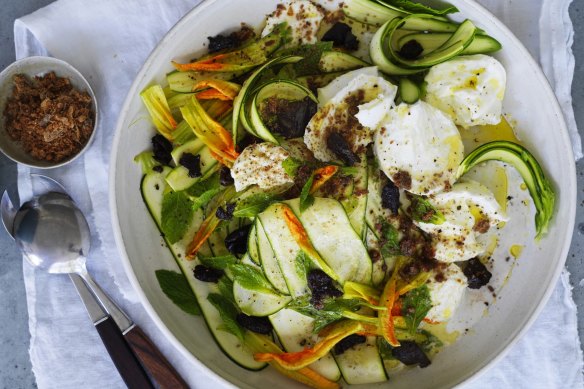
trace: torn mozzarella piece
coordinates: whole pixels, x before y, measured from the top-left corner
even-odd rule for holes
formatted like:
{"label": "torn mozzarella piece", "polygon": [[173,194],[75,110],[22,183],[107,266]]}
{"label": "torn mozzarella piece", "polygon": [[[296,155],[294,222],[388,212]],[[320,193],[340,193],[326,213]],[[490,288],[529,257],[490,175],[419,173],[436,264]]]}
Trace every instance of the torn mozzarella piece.
{"label": "torn mozzarella piece", "polygon": [[425,79],[427,84],[425,101],[449,115],[456,124],[466,128],[477,125],[497,124],[501,121],[502,103],[504,97],[506,84],[506,73],[504,67],[493,57],[479,54],[470,56],[461,56],[434,66],[430,70]]}
{"label": "torn mozzarella piece", "polygon": [[278,25],[285,22],[289,27],[291,34],[291,40],[287,45],[292,47],[304,44],[313,44],[317,42],[317,35],[321,22],[325,15],[324,10],[310,1],[304,0],[293,0],[284,4],[279,4],[274,12],[267,17],[266,24],[262,32],[262,37],[267,35]]}
{"label": "torn mozzarella piece", "polygon": [[[343,83],[348,82],[336,94],[322,106],[308,123],[304,137],[304,141],[317,159],[327,162],[337,160],[336,156],[329,148],[327,144],[328,137],[333,133],[338,133],[348,144],[352,152],[358,155],[364,152],[366,146],[372,142],[372,130],[358,121],[357,115],[368,124],[375,123],[365,118],[366,114],[361,114],[360,107],[370,102],[372,110],[374,105],[390,107],[397,92],[397,87],[378,75],[371,75],[370,71],[364,72],[360,69],[343,75]],[[327,93],[334,89],[329,88]]]}
{"label": "torn mozzarella piece", "polygon": [[426,319],[435,322],[441,322],[449,320],[462,300],[467,284],[467,279],[460,267],[454,264],[450,264],[445,268],[440,268],[433,270],[430,278],[426,284],[428,286],[432,303],[432,307],[426,315]]}
{"label": "torn mozzarella piece", "polygon": [[235,161],[231,173],[234,180],[235,189],[239,192],[249,186],[256,184],[262,189],[270,189],[293,184],[293,179],[286,172],[281,164],[291,155],[283,148],[271,143],[265,142],[251,145],[244,149]]}
{"label": "torn mozzarella piece", "polygon": [[479,235],[487,232],[501,222],[507,220],[506,215],[492,193],[483,184],[468,180],[457,182],[449,192],[443,192],[429,197],[428,201],[439,211],[444,215],[445,221],[441,224],[436,224],[417,222],[418,227],[432,236],[436,259],[443,262],[454,262],[467,260],[484,252],[486,248],[485,243],[476,239]]}
{"label": "torn mozzarella piece", "polygon": [[[359,121],[367,115],[376,116],[375,120],[364,121],[361,123],[377,123],[373,149],[382,171],[399,187],[416,194],[426,195],[439,192],[451,186],[454,182],[457,169],[464,156],[464,151],[461,137],[454,123],[441,111],[422,101],[410,105],[403,103],[392,109],[383,118],[377,106],[367,107],[362,105],[359,115]],[[365,110],[369,109],[371,113]]]}

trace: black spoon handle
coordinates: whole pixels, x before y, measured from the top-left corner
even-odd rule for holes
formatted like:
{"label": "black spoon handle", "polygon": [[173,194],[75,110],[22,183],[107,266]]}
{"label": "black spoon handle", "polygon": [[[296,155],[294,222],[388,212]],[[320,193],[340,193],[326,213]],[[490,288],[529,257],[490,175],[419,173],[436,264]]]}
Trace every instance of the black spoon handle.
{"label": "black spoon handle", "polygon": [[133,389],[154,388],[147,374],[134,354],[111,316],[108,316],[101,321],[94,324],[113,362],[125,383],[129,389]]}

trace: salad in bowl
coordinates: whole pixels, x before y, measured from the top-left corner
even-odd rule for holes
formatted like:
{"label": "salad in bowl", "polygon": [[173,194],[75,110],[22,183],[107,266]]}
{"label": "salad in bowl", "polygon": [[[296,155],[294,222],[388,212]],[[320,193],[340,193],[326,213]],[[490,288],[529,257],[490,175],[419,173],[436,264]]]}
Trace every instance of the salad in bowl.
{"label": "salad in bowl", "polygon": [[[150,84],[140,95],[156,130],[149,148],[134,158],[142,167],[141,195],[182,272],[158,270],[156,276],[164,293],[187,313],[201,315],[221,350],[240,367],[257,371],[269,365],[283,375],[315,388],[338,388],[341,378],[348,384],[378,383],[412,369],[427,368],[443,349],[478,322],[507,281],[523,246],[504,239],[508,224],[527,221],[534,226],[531,241],[543,238],[553,218],[555,192],[535,157],[513,134],[514,119],[505,114],[506,69],[493,55],[502,45],[470,20],[455,22],[447,16],[458,11],[453,5],[437,9],[406,0],[348,0],[336,9],[306,0],[292,0],[277,6],[258,29],[243,25],[239,29],[209,38],[207,53],[188,62],[169,59],[176,70],[166,75],[166,84]],[[510,255],[500,256],[502,245]]]}

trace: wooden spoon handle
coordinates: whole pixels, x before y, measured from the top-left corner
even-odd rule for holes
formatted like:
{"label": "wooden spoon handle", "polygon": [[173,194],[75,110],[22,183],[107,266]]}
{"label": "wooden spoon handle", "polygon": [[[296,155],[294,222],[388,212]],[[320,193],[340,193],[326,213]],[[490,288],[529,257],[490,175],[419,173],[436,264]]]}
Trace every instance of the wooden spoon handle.
{"label": "wooden spoon handle", "polygon": [[126,332],[124,336],[126,340],[143,366],[157,383],[160,388],[165,389],[174,389],[183,388],[188,389],[189,387],[174,368],[147,336],[138,326],[134,325],[130,330]]}
{"label": "wooden spoon handle", "polygon": [[152,384],[147,374],[127,343],[124,338],[119,328],[111,317],[107,316],[105,319],[95,324],[95,326],[113,362],[125,383],[129,389],[142,389],[153,388]]}

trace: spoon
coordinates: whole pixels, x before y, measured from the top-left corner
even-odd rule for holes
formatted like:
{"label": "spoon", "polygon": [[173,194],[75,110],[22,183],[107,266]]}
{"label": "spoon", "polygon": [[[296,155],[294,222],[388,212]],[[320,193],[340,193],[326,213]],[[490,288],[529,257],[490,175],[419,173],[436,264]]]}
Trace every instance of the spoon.
{"label": "spoon", "polygon": [[[184,388],[188,387],[171,365],[149,339],[103,291],[88,274],[85,264],[90,247],[90,232],[88,224],[83,214],[58,182],[42,175],[34,175],[34,179],[43,186],[46,192],[25,203],[16,211],[6,191],[0,203],[0,209],[4,226],[20,247],[28,261],[34,266],[53,274],[69,274],[82,298],[100,336],[127,386],[131,388],[148,388],[153,386],[141,366],[145,367],[162,388]],[[87,304],[91,297],[100,304],[92,304],[92,311]],[[98,310],[100,306],[104,307],[106,312]]]}

